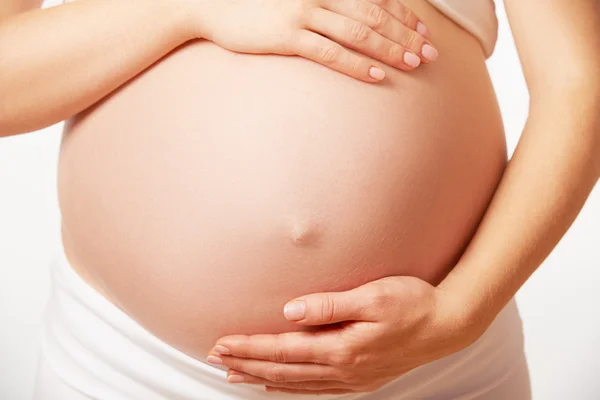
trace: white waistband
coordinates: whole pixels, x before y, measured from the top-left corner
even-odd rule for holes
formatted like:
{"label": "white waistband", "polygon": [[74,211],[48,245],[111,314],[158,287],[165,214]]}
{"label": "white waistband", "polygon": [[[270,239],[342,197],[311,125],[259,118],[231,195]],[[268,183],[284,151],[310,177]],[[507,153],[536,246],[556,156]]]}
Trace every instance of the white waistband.
{"label": "white waistband", "polygon": [[[51,264],[52,290],[45,317],[42,344],[43,353],[53,371],[71,386],[94,399],[105,400],[209,400],[313,399],[316,397],[281,393],[268,393],[260,385],[230,384],[226,382],[226,371],[215,367],[186,355],[157,338],[87,284],[72,268],[61,245]],[[484,335],[470,347],[449,357],[415,369],[376,392],[342,395],[319,396],[318,399],[355,400],[392,400],[426,398],[425,393],[435,393],[436,387],[460,388],[461,382],[477,390],[495,383],[508,373],[522,353],[522,330],[514,300],[500,315]],[[474,379],[482,384],[474,384]]]}

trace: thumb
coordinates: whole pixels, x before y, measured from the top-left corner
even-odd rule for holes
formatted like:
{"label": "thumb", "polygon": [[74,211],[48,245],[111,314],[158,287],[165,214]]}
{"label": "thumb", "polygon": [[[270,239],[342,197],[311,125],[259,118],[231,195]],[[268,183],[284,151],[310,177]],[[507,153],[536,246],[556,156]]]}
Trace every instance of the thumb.
{"label": "thumb", "polygon": [[365,316],[365,311],[366,307],[364,294],[359,293],[358,288],[347,291],[339,292],[315,293],[299,297],[288,302],[284,307],[284,314],[287,319],[294,322],[306,325],[321,325],[350,320],[362,320]]}

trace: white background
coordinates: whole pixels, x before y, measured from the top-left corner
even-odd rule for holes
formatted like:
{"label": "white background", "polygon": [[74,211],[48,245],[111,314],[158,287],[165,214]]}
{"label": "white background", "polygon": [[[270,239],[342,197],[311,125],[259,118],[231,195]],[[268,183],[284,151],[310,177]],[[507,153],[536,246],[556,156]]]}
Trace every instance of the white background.
{"label": "white background", "polygon": [[[56,168],[62,123],[34,133],[0,139],[0,400],[31,399],[39,342],[41,316],[49,291],[48,265],[59,233],[59,214],[56,190]],[[580,400],[600,399],[600,291],[595,290],[600,282],[600,189],[598,184],[574,224],[545,262],[517,295],[525,325],[526,346],[531,372],[535,400],[573,399]],[[504,117],[509,154],[514,151],[527,116],[528,96],[502,3],[498,2],[500,37],[495,53],[488,63]],[[54,0],[45,2],[45,7],[56,4]]]}

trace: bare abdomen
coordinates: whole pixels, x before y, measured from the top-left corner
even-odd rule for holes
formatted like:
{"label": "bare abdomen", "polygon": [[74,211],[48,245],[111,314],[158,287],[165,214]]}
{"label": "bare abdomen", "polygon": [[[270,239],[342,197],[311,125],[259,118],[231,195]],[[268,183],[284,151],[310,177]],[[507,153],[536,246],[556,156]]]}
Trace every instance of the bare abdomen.
{"label": "bare abdomen", "polygon": [[415,275],[435,284],[453,267],[482,216],[507,162],[502,124],[478,42],[421,1],[408,1],[434,33],[433,40],[441,52],[438,61],[409,74],[386,67],[386,81],[369,85],[297,57],[234,54],[206,41],[193,41],[177,49],[104,100],[67,122],[60,153],[59,190],[65,249],[75,268],[85,279],[154,334],[183,351],[202,359],[218,337],[228,334],[281,332],[300,329],[283,318],[282,307],[290,299],[309,292],[345,290],[387,275]]}

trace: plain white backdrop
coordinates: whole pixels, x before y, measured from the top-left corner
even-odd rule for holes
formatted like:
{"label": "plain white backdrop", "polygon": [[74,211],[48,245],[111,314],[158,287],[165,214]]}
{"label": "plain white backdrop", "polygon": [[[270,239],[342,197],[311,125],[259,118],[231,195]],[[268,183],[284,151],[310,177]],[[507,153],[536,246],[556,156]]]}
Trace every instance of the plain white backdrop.
{"label": "plain white backdrop", "polygon": [[[54,251],[59,232],[60,217],[56,189],[56,171],[62,123],[33,133],[0,139],[0,400],[22,400],[31,398],[39,345],[41,318],[49,291],[48,265]],[[589,400],[600,399],[600,339],[600,291],[596,290],[600,282],[600,189],[597,185],[577,219],[550,256],[517,295],[525,326],[527,356],[529,361],[535,400],[559,400],[566,399]],[[497,92],[505,124],[509,154],[513,154],[527,117],[528,95],[503,6],[499,1],[497,6],[500,23],[500,36],[496,51],[487,63]],[[44,2],[44,8],[56,4],[56,0]]]}

